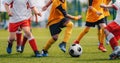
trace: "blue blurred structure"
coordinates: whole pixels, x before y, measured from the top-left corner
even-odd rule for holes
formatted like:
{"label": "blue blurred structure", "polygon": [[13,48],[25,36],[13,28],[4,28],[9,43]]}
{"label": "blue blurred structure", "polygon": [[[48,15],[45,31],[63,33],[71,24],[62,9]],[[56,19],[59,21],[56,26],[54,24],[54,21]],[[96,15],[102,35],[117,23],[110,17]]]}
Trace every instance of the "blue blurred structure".
{"label": "blue blurred structure", "polygon": [[[116,17],[116,10],[114,8],[112,11],[113,17],[113,21]],[[113,3],[117,0],[112,0],[112,4]]]}
{"label": "blue blurred structure", "polygon": [[[80,0],[72,0],[72,1],[68,3],[68,13],[72,15],[81,15],[82,10],[81,5],[81,4]],[[78,25],[76,26],[80,26],[78,27],[82,26],[82,20],[83,19],[79,20],[77,22],[73,22]]]}

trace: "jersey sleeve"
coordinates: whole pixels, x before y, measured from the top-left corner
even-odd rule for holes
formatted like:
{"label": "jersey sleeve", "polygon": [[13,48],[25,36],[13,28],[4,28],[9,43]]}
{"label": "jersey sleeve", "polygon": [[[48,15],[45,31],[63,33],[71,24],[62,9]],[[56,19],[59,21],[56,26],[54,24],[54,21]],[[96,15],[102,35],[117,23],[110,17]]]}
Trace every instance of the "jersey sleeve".
{"label": "jersey sleeve", "polygon": [[116,0],[116,2],[112,5],[114,9],[118,10],[119,8],[120,10],[120,1]]}
{"label": "jersey sleeve", "polygon": [[5,4],[9,5],[15,0],[4,0],[3,4]]}
{"label": "jersey sleeve", "polygon": [[64,15],[65,18],[67,14],[67,12],[65,11],[66,10],[62,8],[62,5],[60,5],[56,8]]}

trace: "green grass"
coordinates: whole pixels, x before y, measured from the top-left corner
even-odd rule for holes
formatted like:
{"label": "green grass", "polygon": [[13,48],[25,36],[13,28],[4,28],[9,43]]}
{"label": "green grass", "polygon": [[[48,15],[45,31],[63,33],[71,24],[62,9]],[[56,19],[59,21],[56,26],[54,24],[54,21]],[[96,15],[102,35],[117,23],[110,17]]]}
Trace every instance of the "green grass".
{"label": "green grass", "polygon": [[[83,53],[79,58],[75,58],[71,57],[68,53],[68,49],[66,53],[64,53],[59,49],[58,44],[62,41],[64,34],[64,29],[62,32],[59,36],[59,38],[57,42],[53,44],[51,48],[49,50],[49,57],[45,57],[37,58],[31,56],[35,54],[33,52],[29,45],[29,43],[26,44],[25,51],[21,54],[22,53],[17,53],[16,50],[16,43],[14,42],[12,54],[7,54],[6,51],[8,35],[9,35],[8,31],[2,30],[0,28],[0,63],[120,63],[120,60],[108,60],[109,56],[110,53],[112,52],[110,46],[105,45],[108,51],[104,53],[98,50],[98,46],[97,31],[95,28],[91,28],[91,29],[88,34],[87,33],[81,41],[81,45],[83,48]],[[42,28],[33,28],[33,34],[36,39],[39,50],[41,50],[45,44],[48,39],[50,38],[50,34],[48,29]],[[72,36],[69,41],[67,45],[67,50],[69,47],[72,43],[79,33],[80,32],[84,29],[82,28],[73,28],[73,31]]]}

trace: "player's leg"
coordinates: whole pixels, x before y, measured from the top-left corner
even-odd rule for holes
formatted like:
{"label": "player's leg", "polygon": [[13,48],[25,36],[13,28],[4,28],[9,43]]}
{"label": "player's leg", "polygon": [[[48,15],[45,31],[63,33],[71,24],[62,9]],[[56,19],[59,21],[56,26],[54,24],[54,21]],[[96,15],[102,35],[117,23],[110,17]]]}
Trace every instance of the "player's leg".
{"label": "player's leg", "polygon": [[106,36],[109,41],[111,46],[113,50],[113,51],[110,55],[110,60],[115,59],[119,57],[120,57],[120,45],[119,47],[118,42],[114,35],[107,30],[105,30]]}
{"label": "player's leg", "polygon": [[106,52],[107,51],[105,47],[104,46],[104,40],[105,36],[104,31],[104,27],[106,27],[105,21],[104,18],[98,21],[100,27],[100,31],[99,29],[100,33],[99,38],[100,36],[99,43],[100,41],[98,48],[100,50],[103,52]]}
{"label": "player's leg", "polygon": [[8,27],[10,35],[9,36],[8,40],[7,53],[9,53],[9,55],[12,51],[13,41],[14,41],[16,36],[17,24],[11,23],[9,23],[9,27]]}
{"label": "player's leg", "polygon": [[79,34],[77,38],[74,42],[75,44],[79,44],[80,41],[88,31],[89,31],[90,27],[86,26],[83,31]]}
{"label": "player's leg", "polygon": [[17,33],[13,32],[10,32],[10,36],[9,36],[8,40],[7,53],[9,53],[9,55],[12,51],[13,42],[15,39],[15,34]]}
{"label": "player's leg", "polygon": [[16,33],[16,38],[17,44],[16,48],[17,52],[20,52],[21,51],[21,47],[22,37],[22,31],[19,27]]}
{"label": "player's leg", "polygon": [[38,50],[35,38],[33,36],[30,30],[29,23],[28,25],[29,21],[30,20],[27,20],[23,21],[23,23],[21,25],[23,31],[27,37],[30,45],[35,54],[35,57],[41,57],[41,55]]}
{"label": "player's leg", "polygon": [[47,41],[43,49],[42,50],[42,55],[44,56],[48,56],[48,51],[50,47],[51,47],[53,43],[57,41],[59,33],[61,32],[61,29],[59,27],[59,23],[55,24],[54,24],[50,26],[49,27],[50,32],[52,37]]}
{"label": "player's leg", "polygon": [[46,57],[47,55],[48,57],[48,51],[49,49],[52,45],[57,39],[58,35],[53,35],[55,36],[51,36],[53,37],[49,39],[42,50],[42,56]]}
{"label": "player's leg", "polygon": [[[21,46],[21,51],[20,52],[21,54],[24,50],[25,45],[28,39],[28,38],[26,34],[24,34]],[[28,22],[30,29],[31,33],[32,31],[31,24],[31,20],[28,21]]]}
{"label": "player's leg", "polygon": [[[104,18],[105,21],[106,26],[108,23],[107,16]],[[107,38],[105,38],[105,41],[108,46],[109,42],[107,39]]]}
{"label": "player's leg", "polygon": [[64,39],[63,40],[59,45],[60,49],[64,52],[66,52],[66,44],[70,38],[72,31],[73,23],[70,21],[68,21],[68,22],[64,24],[66,28],[64,35]]}
{"label": "player's leg", "polygon": [[104,29],[101,28],[100,31],[100,38],[99,42],[100,40],[99,44],[98,49],[102,51],[102,52],[106,52],[107,51],[105,47],[104,46],[104,40],[105,36],[104,33]]}
{"label": "player's leg", "polygon": [[112,23],[108,24],[104,31],[105,31],[106,37],[110,43],[111,47],[113,50],[112,54],[110,55],[110,59],[115,59],[119,57],[120,57],[120,47],[118,43],[118,40],[115,38],[120,35],[119,31],[120,33],[120,29],[119,25],[114,22],[110,22]]}
{"label": "player's leg", "polygon": [[98,37],[98,41],[99,39],[98,46],[100,43],[100,27],[101,26],[97,25],[98,35],[97,33]]}
{"label": "player's leg", "polygon": [[25,35],[24,34],[21,46],[21,50],[20,53],[23,53],[25,45],[28,39],[29,38]]}
{"label": "player's leg", "polygon": [[22,27],[23,30],[26,35],[27,35],[29,43],[31,47],[34,52],[36,57],[40,57],[41,56],[38,50],[35,38],[33,37],[31,31],[30,33],[30,28],[28,27]]}

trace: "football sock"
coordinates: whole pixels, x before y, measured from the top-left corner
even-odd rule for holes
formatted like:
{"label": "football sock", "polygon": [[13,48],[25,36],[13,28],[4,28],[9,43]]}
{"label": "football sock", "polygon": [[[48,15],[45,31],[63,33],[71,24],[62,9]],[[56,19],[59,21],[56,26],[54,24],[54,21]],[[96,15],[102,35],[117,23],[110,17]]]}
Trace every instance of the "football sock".
{"label": "football sock", "polygon": [[26,46],[25,45],[28,39],[25,35],[23,38],[22,46]]}
{"label": "football sock", "polygon": [[118,43],[115,37],[114,37],[110,40],[110,44],[113,50],[114,50],[115,47],[118,46]]}
{"label": "football sock", "polygon": [[104,31],[104,29],[102,27],[100,30],[100,44],[103,45],[105,36]]}
{"label": "football sock", "polygon": [[110,32],[107,36],[108,41],[109,41],[112,48],[114,51],[114,47],[118,46],[118,42],[114,35],[111,33]]}
{"label": "football sock", "polygon": [[73,24],[72,22],[68,22],[66,25],[66,28],[63,41],[65,42],[69,42],[68,41],[71,35]]}
{"label": "football sock", "polygon": [[22,33],[21,32],[17,32],[16,35],[17,46],[20,46],[21,44],[22,37]]}
{"label": "football sock", "polygon": [[98,39],[100,43],[100,30],[98,30]]}
{"label": "football sock", "polygon": [[100,30],[101,28],[98,24],[97,28],[98,30],[98,39],[100,43]]}
{"label": "football sock", "polygon": [[78,42],[81,40],[84,35],[88,32],[90,28],[86,27],[79,35],[76,40]]}
{"label": "football sock", "polygon": [[51,39],[48,40],[46,45],[44,46],[43,50],[48,51],[48,50],[55,41],[52,37]]}
{"label": "football sock", "polygon": [[35,39],[33,38],[32,37],[29,41],[29,43],[33,51],[38,51],[38,50]]}

